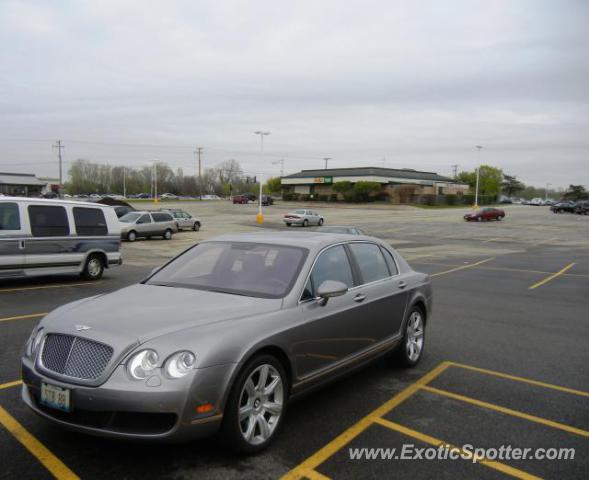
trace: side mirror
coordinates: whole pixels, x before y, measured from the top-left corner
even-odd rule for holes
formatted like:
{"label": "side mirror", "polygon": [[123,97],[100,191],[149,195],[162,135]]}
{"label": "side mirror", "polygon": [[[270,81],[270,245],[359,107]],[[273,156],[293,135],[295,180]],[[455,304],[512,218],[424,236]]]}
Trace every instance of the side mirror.
{"label": "side mirror", "polygon": [[318,301],[321,306],[326,305],[329,298],[341,296],[348,292],[348,286],[341,282],[332,280],[327,280],[320,284],[318,289],[317,294],[319,298]]}

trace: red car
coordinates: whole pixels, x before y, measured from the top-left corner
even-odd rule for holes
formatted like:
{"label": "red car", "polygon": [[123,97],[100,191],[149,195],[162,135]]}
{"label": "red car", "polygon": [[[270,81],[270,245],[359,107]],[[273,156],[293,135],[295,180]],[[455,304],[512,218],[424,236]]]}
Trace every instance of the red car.
{"label": "red car", "polygon": [[466,221],[480,221],[500,220],[506,216],[504,210],[495,208],[484,208],[474,212],[468,213],[463,216]]}
{"label": "red car", "polygon": [[243,195],[235,195],[237,196],[233,196],[233,204],[246,204],[249,202],[249,198],[247,196]]}

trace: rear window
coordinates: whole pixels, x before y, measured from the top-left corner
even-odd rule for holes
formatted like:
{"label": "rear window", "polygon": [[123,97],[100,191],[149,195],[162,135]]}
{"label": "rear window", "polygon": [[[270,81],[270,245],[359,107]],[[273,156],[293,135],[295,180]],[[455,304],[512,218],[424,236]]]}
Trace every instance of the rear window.
{"label": "rear window", "polygon": [[95,208],[73,207],[73,213],[77,234],[84,236],[100,236],[108,234],[108,230],[106,220],[102,209]]}
{"label": "rear window", "polygon": [[155,222],[166,222],[173,221],[173,219],[171,215],[166,213],[152,213],[152,217]]}
{"label": "rear window", "polygon": [[16,203],[0,203],[0,230],[21,230],[20,222],[20,218],[18,206]]}
{"label": "rear window", "polygon": [[369,243],[351,243],[349,246],[355,258],[361,273],[364,283],[368,283],[386,278],[390,276],[389,269],[379,246]]}
{"label": "rear window", "polygon": [[32,235],[37,237],[50,236],[67,236],[70,232],[69,225],[65,208],[60,206],[45,206],[29,205],[28,210]]}

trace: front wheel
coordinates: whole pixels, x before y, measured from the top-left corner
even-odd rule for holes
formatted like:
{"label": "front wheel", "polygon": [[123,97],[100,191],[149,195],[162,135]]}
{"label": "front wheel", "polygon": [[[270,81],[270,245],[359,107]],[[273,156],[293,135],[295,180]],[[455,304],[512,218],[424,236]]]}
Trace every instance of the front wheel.
{"label": "front wheel", "polygon": [[136,232],[134,231],[129,231],[127,235],[127,239],[129,242],[133,242],[136,240],[137,236]]}
{"label": "front wheel", "polygon": [[195,231],[199,231],[200,229],[200,224],[199,222],[195,222],[193,226],[193,230]]}
{"label": "front wheel", "polygon": [[82,277],[87,280],[91,280],[93,281],[98,280],[102,277],[104,270],[104,263],[102,259],[99,255],[90,255],[87,260],[83,271],[82,272]]}
{"label": "front wheel", "polygon": [[483,218],[482,220],[482,217],[477,217],[477,221],[480,222],[482,222]]}
{"label": "front wheel", "polygon": [[503,218],[501,216],[497,216],[496,219],[498,221],[499,221]]}
{"label": "front wheel", "polygon": [[318,223],[319,226],[322,226],[324,222],[323,218],[322,220],[321,218]]}
{"label": "front wheel", "polygon": [[234,384],[226,404],[222,430],[223,439],[229,447],[241,453],[253,454],[265,449],[274,439],[280,427],[285,413],[288,394],[287,378],[283,366],[273,355],[260,355],[249,361],[240,373]]}
{"label": "front wheel", "polygon": [[289,227],[291,226],[291,223],[286,223],[286,226]]}
{"label": "front wheel", "polygon": [[166,240],[171,240],[172,236],[172,230],[168,229],[164,232],[163,238]]}
{"label": "front wheel", "polygon": [[302,226],[305,227],[307,227],[309,223],[307,219],[306,218],[303,222]]}
{"label": "front wheel", "polygon": [[419,307],[414,306],[410,311],[405,327],[403,339],[396,351],[397,358],[404,367],[414,367],[419,361],[422,355],[425,341],[425,326],[424,315],[422,311]]}

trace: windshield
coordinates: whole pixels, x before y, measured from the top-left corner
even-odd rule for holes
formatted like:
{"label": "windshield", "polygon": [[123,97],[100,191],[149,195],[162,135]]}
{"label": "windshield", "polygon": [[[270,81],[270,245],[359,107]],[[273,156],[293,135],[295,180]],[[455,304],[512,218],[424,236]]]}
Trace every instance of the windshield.
{"label": "windshield", "polygon": [[304,248],[276,245],[241,242],[207,242],[194,247],[168,264],[145,282],[147,284],[196,289],[265,298],[280,298],[285,296],[292,288],[308,252]]}
{"label": "windshield", "polygon": [[136,221],[141,215],[142,214],[134,212],[130,212],[119,218],[119,222],[131,223]]}

